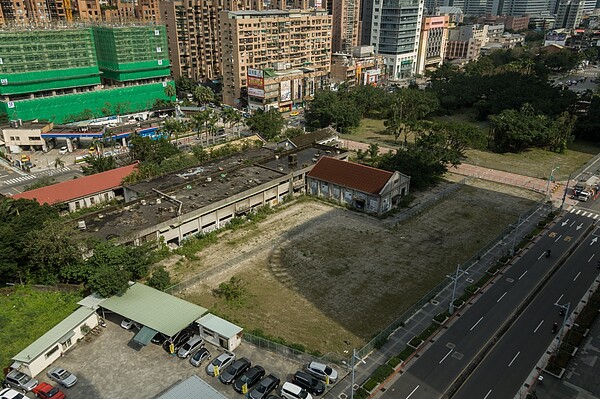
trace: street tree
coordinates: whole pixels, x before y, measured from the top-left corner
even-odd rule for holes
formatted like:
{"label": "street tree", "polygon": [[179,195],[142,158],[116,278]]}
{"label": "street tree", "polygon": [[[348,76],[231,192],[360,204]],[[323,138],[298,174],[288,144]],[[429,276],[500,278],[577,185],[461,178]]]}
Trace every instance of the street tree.
{"label": "street tree", "polygon": [[192,92],[194,99],[199,106],[202,106],[215,101],[215,96],[213,91],[209,88],[205,86],[196,86]]}
{"label": "street tree", "polygon": [[117,168],[116,159],[112,156],[89,155],[85,157],[87,165],[82,166],[82,170],[85,175],[91,175],[103,172]]}
{"label": "street tree", "polygon": [[267,140],[273,140],[280,135],[284,126],[284,120],[279,111],[274,109],[272,109],[266,112],[259,108],[251,117],[247,119],[246,123],[252,132],[260,134]]}

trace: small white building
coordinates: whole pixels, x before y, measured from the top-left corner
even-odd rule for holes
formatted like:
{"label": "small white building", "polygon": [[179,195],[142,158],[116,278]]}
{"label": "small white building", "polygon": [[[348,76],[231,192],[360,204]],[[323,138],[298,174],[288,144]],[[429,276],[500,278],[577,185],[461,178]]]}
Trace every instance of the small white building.
{"label": "small white building", "polygon": [[34,377],[60,357],[76,342],[83,337],[91,329],[98,325],[98,317],[94,309],[88,307],[82,306],[75,311],[15,356],[12,358],[13,362],[11,367]]}
{"label": "small white building", "polygon": [[242,340],[243,332],[242,328],[228,321],[211,314],[206,314],[195,322],[199,325],[200,334],[205,340],[217,346],[222,347],[229,351],[232,351],[240,345]]}

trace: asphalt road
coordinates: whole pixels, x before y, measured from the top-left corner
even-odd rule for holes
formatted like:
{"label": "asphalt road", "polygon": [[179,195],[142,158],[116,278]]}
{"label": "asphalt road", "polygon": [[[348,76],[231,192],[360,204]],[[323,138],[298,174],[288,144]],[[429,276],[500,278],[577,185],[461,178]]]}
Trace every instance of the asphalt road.
{"label": "asphalt road", "polygon": [[[571,248],[593,222],[591,218],[579,215],[570,214],[564,217],[569,219],[568,223],[557,223],[530,249],[472,304],[460,312],[459,316],[439,338],[383,393],[382,397],[391,399],[418,398],[430,399],[442,396],[445,392],[485,345],[511,316],[515,310],[547,275],[552,266]],[[552,248],[552,257],[546,258],[544,254],[547,248]]]}
{"label": "asphalt road", "polygon": [[555,303],[565,306],[570,303],[568,317],[599,273],[597,266],[600,243],[597,242],[600,232],[597,228],[591,235],[587,237],[568,260],[551,278],[523,313],[503,336],[456,394],[454,398],[466,399],[477,398],[511,398],[515,395],[557,335],[551,332],[553,323],[563,324],[563,316],[559,316],[559,307]]}

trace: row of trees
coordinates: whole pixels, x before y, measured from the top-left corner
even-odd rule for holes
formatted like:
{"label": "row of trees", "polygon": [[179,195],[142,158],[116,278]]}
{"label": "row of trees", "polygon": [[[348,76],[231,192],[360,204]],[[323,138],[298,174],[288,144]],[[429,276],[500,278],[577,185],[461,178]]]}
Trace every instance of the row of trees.
{"label": "row of trees", "polygon": [[[60,219],[56,208],[46,205],[40,205],[34,201],[24,199],[14,200],[0,195],[0,283],[28,283],[35,284],[82,283],[92,290],[104,296],[109,296],[125,290],[129,281],[147,278],[152,263],[151,252],[145,247],[119,246],[110,242],[101,242],[83,235],[70,224]],[[153,280],[160,284],[164,284],[164,270],[159,270],[157,275],[162,278]]]}

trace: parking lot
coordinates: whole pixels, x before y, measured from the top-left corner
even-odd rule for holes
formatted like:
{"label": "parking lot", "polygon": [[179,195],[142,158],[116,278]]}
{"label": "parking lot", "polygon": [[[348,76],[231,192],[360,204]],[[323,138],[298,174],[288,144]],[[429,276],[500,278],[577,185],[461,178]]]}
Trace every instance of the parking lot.
{"label": "parking lot", "polygon": [[[98,335],[87,335],[92,338],[89,342],[82,340],[50,367],[62,367],[77,375],[79,382],[71,388],[64,389],[69,399],[152,398],[169,388],[174,384],[195,374],[229,398],[243,398],[241,394],[236,393],[231,386],[226,386],[213,377],[209,377],[205,371],[206,361],[198,368],[192,367],[187,359],[183,360],[168,354],[160,346],[151,344],[138,350],[127,345],[138,330],[124,330],[119,325],[121,318],[116,316],[107,319],[107,327]],[[246,356],[253,364],[259,364],[265,368],[267,374],[275,373],[283,382],[304,365],[271,352],[260,350],[244,341],[234,352],[237,358]],[[206,344],[214,359],[222,351],[210,344]],[[47,369],[36,377],[41,381],[50,382],[46,375]]]}

